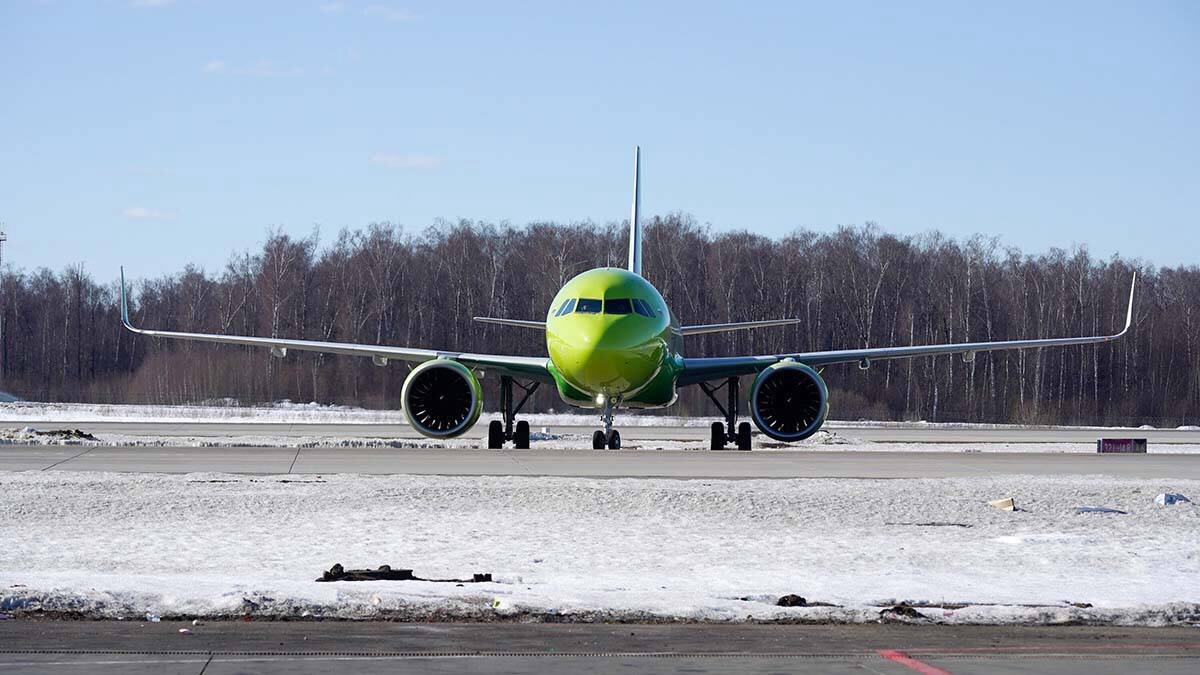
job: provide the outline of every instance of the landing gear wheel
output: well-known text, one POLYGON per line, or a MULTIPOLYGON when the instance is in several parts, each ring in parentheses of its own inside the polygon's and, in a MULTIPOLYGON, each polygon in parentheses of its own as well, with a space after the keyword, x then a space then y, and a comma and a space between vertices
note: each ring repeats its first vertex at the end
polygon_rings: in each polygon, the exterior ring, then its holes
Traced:
POLYGON ((494 420, 489 423, 488 432, 488 449, 499 449, 503 448, 504 438, 503 424, 499 420, 494 420))
POLYGON ((619 432, 615 429, 610 431, 607 440, 607 445, 608 449, 617 450, 621 448, 621 440, 619 432))
MULTIPOLYGON (((520 449, 529 449, 530 445, 530 426, 528 421, 522 420, 516 423, 516 425, 513 439, 515 448, 520 449)), ((748 430, 747 437, 748 439, 748 430)))
POLYGON ((599 450, 605 448, 606 442, 604 432, 600 430, 596 430, 593 435, 593 449, 599 450))
POLYGON ((742 422, 738 425, 737 432, 737 446, 739 450, 751 450, 751 427, 749 422, 742 422))
POLYGON ((713 422, 711 426, 711 450, 724 450, 726 438, 724 428, 724 424, 721 422, 713 422))

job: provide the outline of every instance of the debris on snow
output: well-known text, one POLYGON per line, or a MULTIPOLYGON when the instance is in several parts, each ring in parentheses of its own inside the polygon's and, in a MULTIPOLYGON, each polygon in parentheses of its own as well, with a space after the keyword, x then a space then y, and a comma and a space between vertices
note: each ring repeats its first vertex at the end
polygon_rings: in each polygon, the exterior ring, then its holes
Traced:
POLYGON ((59 429, 43 431, 27 426, 22 428, 14 428, 0 429, 0 444, 7 444, 32 443, 42 445, 75 444, 86 441, 95 442, 99 440, 94 436, 78 429, 59 429))
POLYGON ((1006 498, 989 501, 988 505, 998 509, 1009 511, 1015 511, 1016 509, 1014 500, 1011 496, 1006 498))
POLYGON ((914 621, 920 622, 929 620, 929 617, 919 612, 911 606, 906 603, 901 603, 884 609, 879 612, 879 618, 880 622, 891 621, 899 621, 903 622, 914 621))
POLYGON ((1092 513, 1128 515, 1127 511, 1124 511, 1107 507, 1100 507, 1083 506, 1075 508, 1076 514, 1092 513))
POLYGON ((388 565, 383 565, 374 570, 363 569, 351 570, 345 570, 341 564, 334 564, 328 571, 324 572, 321 578, 314 580, 318 582, 387 580, 392 581, 421 581, 441 583, 454 583, 460 585, 467 583, 483 583, 492 582, 492 573, 474 573, 471 579, 426 579, 414 576, 412 569, 400 569, 394 570, 388 565))
POLYGON ((1161 493, 1155 497, 1155 503, 1160 506, 1164 506, 1173 505, 1179 503, 1189 503, 1192 501, 1182 494, 1178 493, 1161 493))
POLYGON ((347 581, 392 580, 414 580, 412 569, 402 569, 394 570, 388 565, 383 565, 374 570, 362 569, 346 571, 341 564, 334 564, 329 570, 323 573, 321 578, 315 580, 319 582, 347 581))
POLYGON ((776 602, 776 606, 787 607, 803 607, 808 605, 807 600, 803 597, 793 594, 788 594, 779 598, 776 602))

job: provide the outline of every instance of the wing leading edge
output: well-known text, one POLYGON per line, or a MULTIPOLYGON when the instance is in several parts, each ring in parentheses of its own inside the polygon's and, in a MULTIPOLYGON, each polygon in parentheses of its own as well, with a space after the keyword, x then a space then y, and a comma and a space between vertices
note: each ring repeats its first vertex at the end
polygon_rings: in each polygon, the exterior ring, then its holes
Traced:
POLYGON ((154 330, 138 328, 132 325, 129 316, 123 267, 121 273, 121 317, 124 327, 132 332, 155 337, 266 348, 275 356, 285 356, 289 350, 318 352, 354 356, 371 357, 377 365, 385 365, 389 361, 421 362, 438 359, 450 359, 471 367, 519 377, 551 382, 552 378, 548 371, 546 358, 468 353, 376 345, 227 335, 154 330))
POLYGON ((790 325, 800 323, 801 319, 776 319, 774 320, 766 320, 743 322, 683 326, 679 328, 679 333, 684 336, 741 330, 790 325))
POLYGON ((1081 337, 1053 338, 984 342, 855 349, 803 353, 734 357, 700 358, 685 358, 683 371, 678 380, 679 385, 692 384, 708 380, 755 373, 784 359, 791 359, 812 366, 821 366, 856 362, 867 368, 872 361, 947 354, 963 354, 964 360, 969 362, 979 352, 1095 344, 1112 341, 1126 334, 1132 324, 1134 291, 1136 284, 1136 273, 1131 284, 1126 320, 1121 331, 1113 335, 1081 337))

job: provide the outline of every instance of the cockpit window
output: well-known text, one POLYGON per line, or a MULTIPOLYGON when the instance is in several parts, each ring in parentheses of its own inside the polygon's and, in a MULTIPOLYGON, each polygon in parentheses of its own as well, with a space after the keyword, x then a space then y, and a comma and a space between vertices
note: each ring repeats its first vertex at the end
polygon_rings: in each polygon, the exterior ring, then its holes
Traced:
POLYGON ((654 319, 655 314, 646 301, 636 298, 632 300, 634 310, 637 314, 654 319))
POLYGON ((564 301, 558 310, 555 314, 555 316, 562 316, 569 313, 573 310, 576 301, 573 297, 564 301))
POLYGON ((582 298, 578 300, 575 311, 579 313, 600 313, 602 308, 602 301, 597 299, 582 298))
POLYGON ((630 314, 633 310, 630 299, 624 298, 618 299, 609 299, 605 300, 604 313, 609 314, 615 314, 619 315, 630 314))

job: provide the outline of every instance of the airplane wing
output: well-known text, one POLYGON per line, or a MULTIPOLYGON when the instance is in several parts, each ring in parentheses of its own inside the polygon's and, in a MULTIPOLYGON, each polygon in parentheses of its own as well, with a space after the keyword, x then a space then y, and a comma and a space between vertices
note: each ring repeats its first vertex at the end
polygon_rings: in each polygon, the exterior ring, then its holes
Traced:
POLYGON ((515 319, 488 317, 478 317, 473 317, 473 321, 490 324, 502 325, 545 330, 546 325, 544 321, 519 320, 515 319))
POLYGON ((678 385, 693 384, 709 380, 755 373, 784 359, 791 359, 814 367, 856 362, 864 369, 877 360, 895 359, 947 354, 962 354, 965 361, 970 362, 978 352, 1094 344, 1112 341, 1126 334, 1132 322, 1135 275, 1131 285, 1125 326, 1118 334, 1100 336, 1034 339, 1002 341, 838 350, 832 351, 736 357, 698 358, 685 358, 683 370, 678 379, 678 385))
POLYGON ((124 327, 133 332, 156 337, 267 348, 274 356, 283 357, 289 350, 309 351, 356 356, 371 357, 376 365, 386 365, 388 361, 422 362, 437 359, 451 359, 472 368, 523 378, 549 382, 554 381, 547 368, 548 358, 468 353, 375 345, 214 334, 167 331, 144 329, 133 326, 129 317, 123 268, 121 272, 121 317, 124 327))
POLYGON ((727 323, 683 326, 678 329, 680 334, 685 336, 712 333, 789 325, 799 323, 801 319, 782 319, 727 323))

